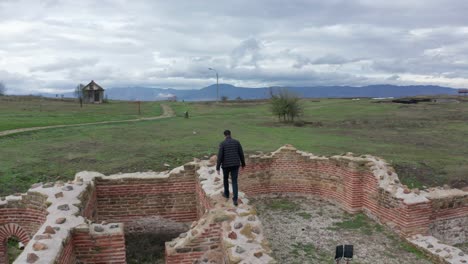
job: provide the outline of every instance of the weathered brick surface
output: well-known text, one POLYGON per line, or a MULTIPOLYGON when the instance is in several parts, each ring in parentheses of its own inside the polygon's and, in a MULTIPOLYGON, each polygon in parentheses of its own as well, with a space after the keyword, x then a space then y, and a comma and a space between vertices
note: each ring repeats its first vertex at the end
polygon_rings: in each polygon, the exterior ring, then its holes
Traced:
POLYGON ((191 222, 197 220, 197 199, 195 166, 187 165, 178 173, 172 173, 169 177, 163 178, 136 178, 112 179, 96 178, 96 185, 97 217, 98 221, 116 222, 122 222, 126 224, 127 230, 131 230, 134 223, 141 218, 146 218, 154 216, 166 218, 178 222, 191 222))
POLYGON ((463 196, 455 196, 441 197, 436 199, 432 199, 431 202, 432 208, 430 229, 429 233, 435 237, 450 244, 465 243, 468 239, 468 194, 463 196))
POLYGON ((77 263, 77 261, 74 248, 73 240, 70 236, 63 244, 63 248, 59 255, 56 259, 56 263, 63 264, 73 264, 77 263))
POLYGON ((96 217, 97 213, 97 199, 96 188, 92 185, 88 185, 87 189, 81 194, 80 198, 81 202, 84 206, 81 211, 80 214, 88 219, 92 219, 93 221, 96 217))
POLYGON ((116 263, 114 264, 122 263, 122 264, 126 263, 125 246, 125 238, 123 232, 111 232, 113 233, 106 232, 99 234, 91 232, 89 228, 77 228, 72 231, 73 250, 76 257, 76 262, 85 264, 92 263, 116 263))
POLYGON ((185 244, 183 247, 179 247, 175 249, 175 252, 168 252, 168 248, 167 244, 170 242, 166 242, 166 250, 165 255, 166 264, 175 264, 184 263, 191 264, 198 260, 204 253, 209 250, 216 250, 221 251, 221 236, 222 232, 221 227, 222 227, 221 223, 212 223, 207 226, 201 233, 194 237, 190 242, 185 244))
POLYGON ((207 196, 207 195, 203 190, 199 181, 197 180, 196 184, 195 185, 196 190, 197 206, 197 217, 199 218, 210 209, 212 208, 212 206, 210 202, 210 200, 207 196))
POLYGON ((47 209, 46 197, 37 193, 32 192, 21 195, 21 199, 17 200, 11 200, 0 204, 0 264, 7 264, 6 245, 7 239, 13 236, 17 238, 26 245, 29 241, 31 236, 37 231, 45 220, 47 214, 46 207, 47 209))
POLYGON ((8 263, 8 257, 6 253, 7 251, 7 245, 6 245, 8 238, 13 237, 19 239, 22 243, 26 245, 30 240, 30 236, 20 225, 13 223, 9 223, 0 226, 0 263, 3 264, 8 263))
POLYGON ((14 223, 19 225, 27 231, 31 235, 35 233, 45 220, 46 215, 48 214, 46 210, 47 206, 46 197, 37 193, 31 192, 22 195, 20 200, 9 201, 3 204, 0 204, 0 225, 2 225, 10 223, 14 223))

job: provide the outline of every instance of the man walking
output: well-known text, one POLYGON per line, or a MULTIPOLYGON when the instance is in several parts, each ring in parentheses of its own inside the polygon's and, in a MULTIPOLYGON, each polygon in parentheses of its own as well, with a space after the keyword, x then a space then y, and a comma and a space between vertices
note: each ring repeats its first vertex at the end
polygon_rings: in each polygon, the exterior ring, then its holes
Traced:
POLYGON ((219 144, 219 148, 216 168, 218 176, 220 173, 220 167, 222 166, 223 171, 223 175, 224 191, 223 197, 229 198, 229 174, 231 174, 233 197, 233 202, 236 207, 238 204, 238 175, 240 166, 245 167, 245 162, 243 150, 240 142, 232 138, 231 137, 231 130, 225 130, 224 132, 225 140, 219 144))

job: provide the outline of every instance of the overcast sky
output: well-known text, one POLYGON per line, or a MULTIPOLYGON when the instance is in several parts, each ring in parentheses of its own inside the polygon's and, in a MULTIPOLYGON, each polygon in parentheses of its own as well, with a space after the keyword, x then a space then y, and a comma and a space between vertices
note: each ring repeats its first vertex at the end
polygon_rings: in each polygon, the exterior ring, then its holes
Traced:
POLYGON ((468 87, 468 0, 243 0, 217 1, 96 0, 0 0, 0 79, 7 87, 9 93, 61 92, 70 91, 79 83, 86 83, 93 79, 106 88, 132 86, 191 89, 204 87, 216 82, 215 74, 208 67, 214 68, 219 72, 220 82, 246 87, 336 85, 362 85, 382 83, 397 84, 434 84, 455 87, 468 87))

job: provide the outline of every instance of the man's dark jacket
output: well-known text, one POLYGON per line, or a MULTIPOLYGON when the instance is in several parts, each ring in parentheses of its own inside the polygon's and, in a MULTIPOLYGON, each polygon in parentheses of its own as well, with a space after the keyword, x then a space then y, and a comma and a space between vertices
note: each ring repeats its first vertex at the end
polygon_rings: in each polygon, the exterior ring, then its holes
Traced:
POLYGON ((242 167, 245 167, 245 162, 243 150, 240 142, 228 136, 224 141, 220 143, 217 161, 216 170, 220 169, 221 163, 223 168, 238 166, 242 165, 242 167))

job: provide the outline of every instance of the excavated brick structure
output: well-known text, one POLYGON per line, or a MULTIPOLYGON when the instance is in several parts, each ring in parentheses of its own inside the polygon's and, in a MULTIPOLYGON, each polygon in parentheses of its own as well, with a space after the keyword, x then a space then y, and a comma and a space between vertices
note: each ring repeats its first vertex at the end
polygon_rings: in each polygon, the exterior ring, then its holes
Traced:
POLYGON ((363 212, 373 219, 385 225, 423 250, 440 263, 468 263, 468 257, 458 249, 447 246, 468 241, 468 192, 456 189, 431 188, 423 191, 409 189, 400 183, 398 177, 393 168, 383 160, 369 155, 365 155, 357 157, 350 153, 340 156, 326 157, 319 157, 312 154, 296 150, 293 146, 286 145, 270 155, 263 155, 251 156, 249 165, 243 174, 242 179, 239 183, 240 187, 248 196, 277 193, 307 194, 319 196, 335 203, 349 213, 363 212))
POLYGON ((431 256, 436 263, 468 263, 468 256, 451 245, 466 242, 468 237, 468 193, 460 190, 436 188, 425 190, 411 190, 400 183, 394 170, 383 160, 367 155, 357 157, 351 154, 329 157, 319 157, 287 145, 270 154, 251 156, 248 160, 248 167, 240 174, 240 204, 237 208, 221 196, 223 186, 221 178, 215 173, 214 160, 195 161, 167 172, 155 172, 119 174, 107 176, 94 172, 82 172, 77 174, 74 181, 42 184, 36 184, 25 194, 7 197, 0 201, 0 264, 7 263, 5 243, 10 236, 16 237, 27 246, 15 263, 126 263, 125 234, 136 234, 151 233, 164 228, 179 230, 180 225, 185 225, 188 229, 181 229, 179 237, 167 242, 165 247, 166 263, 267 263, 274 263, 268 243, 263 234, 263 228, 254 208, 249 204, 248 197, 269 194, 313 195, 329 200, 350 213, 363 212, 380 223, 388 227, 431 256))
POLYGON ((9 238, 13 237, 17 239, 21 242, 26 245, 28 244, 33 234, 35 234, 45 220, 47 214, 46 210, 47 206, 46 199, 47 197, 43 195, 34 193, 28 193, 28 194, 9 196, 6 200, 0 201, 0 264, 7 263, 6 244, 9 238))

